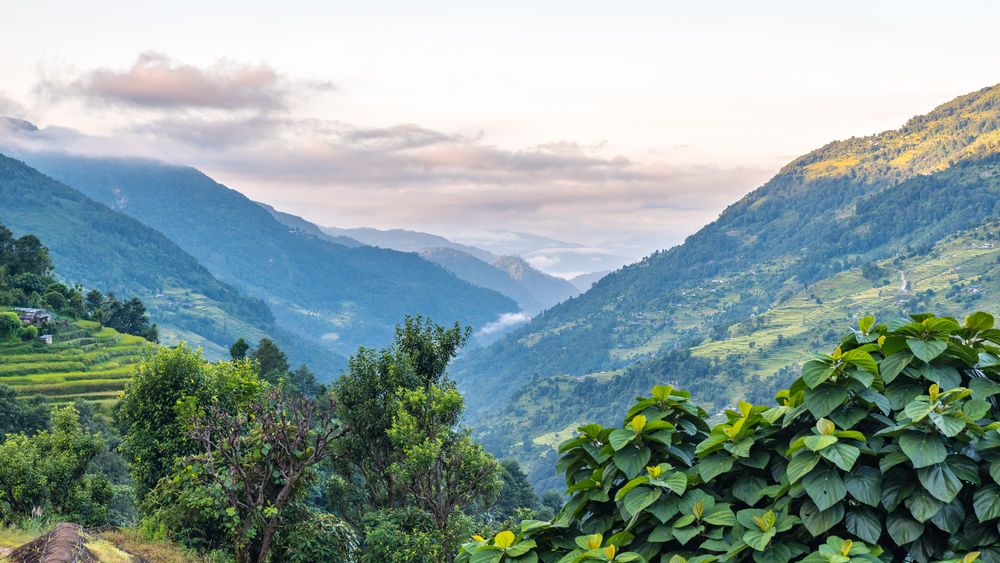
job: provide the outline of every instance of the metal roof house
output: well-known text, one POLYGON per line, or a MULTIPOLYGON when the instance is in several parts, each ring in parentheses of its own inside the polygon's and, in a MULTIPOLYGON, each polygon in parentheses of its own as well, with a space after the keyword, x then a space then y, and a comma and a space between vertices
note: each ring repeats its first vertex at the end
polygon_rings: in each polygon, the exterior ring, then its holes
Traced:
POLYGON ((52 322, 55 316, 49 311, 45 309, 29 308, 14 308, 14 309, 23 324, 39 325, 52 322))

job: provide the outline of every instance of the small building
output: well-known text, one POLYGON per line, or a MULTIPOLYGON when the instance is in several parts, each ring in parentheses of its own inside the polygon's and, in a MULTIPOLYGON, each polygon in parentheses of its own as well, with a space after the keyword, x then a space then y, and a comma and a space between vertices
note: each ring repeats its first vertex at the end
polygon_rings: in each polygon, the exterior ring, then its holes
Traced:
POLYGON ((51 345, 53 342, 53 335, 51 334, 46 334, 45 335, 41 335, 38 339, 42 342, 47 345, 51 345))
POLYGON ((29 325, 40 325, 50 323, 54 320, 54 315, 49 311, 45 309, 29 308, 14 308, 15 311, 23 324, 29 325))

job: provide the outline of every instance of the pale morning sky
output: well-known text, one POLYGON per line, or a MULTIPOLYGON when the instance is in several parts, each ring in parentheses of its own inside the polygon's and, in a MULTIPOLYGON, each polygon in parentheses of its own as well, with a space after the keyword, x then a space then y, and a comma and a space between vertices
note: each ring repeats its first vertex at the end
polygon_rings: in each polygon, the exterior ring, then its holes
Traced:
POLYGON ((832 140, 889 129, 958 95, 1000 82, 1000 49, 997 40, 1000 2, 758 2, 580 1, 433 2, 73 1, 5 2, 0 27, 0 114, 23 116, 46 129, 45 143, 68 150, 105 154, 138 154, 193 165, 233 188, 323 225, 414 228, 462 238, 501 228, 524 231, 610 248, 625 240, 635 256, 679 242, 798 155, 832 140))

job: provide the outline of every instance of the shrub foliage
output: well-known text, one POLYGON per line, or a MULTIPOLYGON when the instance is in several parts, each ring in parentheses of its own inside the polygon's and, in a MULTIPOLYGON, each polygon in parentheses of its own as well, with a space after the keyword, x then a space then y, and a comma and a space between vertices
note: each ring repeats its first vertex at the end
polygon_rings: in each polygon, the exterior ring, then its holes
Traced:
POLYGON ((593 561, 766 561, 1000 561, 1000 424, 994 395, 1000 393, 1000 334, 991 315, 977 312, 960 323, 952 318, 919 315, 883 324, 865 316, 833 352, 805 362, 800 379, 776 395, 774 407, 742 403, 724 413, 724 420, 710 427, 708 413, 689 401, 689 393, 666 386, 653 387, 651 396, 637 399, 618 429, 589 424, 560 446, 559 470, 566 477, 568 501, 551 522, 524 521, 517 532, 507 531, 464 544, 457 560, 474 562, 593 561))

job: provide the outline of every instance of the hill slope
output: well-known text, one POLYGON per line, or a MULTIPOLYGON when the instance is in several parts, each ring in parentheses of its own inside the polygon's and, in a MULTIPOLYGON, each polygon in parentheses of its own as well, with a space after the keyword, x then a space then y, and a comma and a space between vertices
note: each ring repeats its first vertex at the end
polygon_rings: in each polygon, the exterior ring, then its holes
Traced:
POLYGON ((163 235, 131 217, 118 213, 15 159, 0 155, 0 221, 18 235, 35 234, 49 247, 57 267, 56 273, 65 280, 123 296, 138 295, 147 305, 153 321, 159 324, 164 342, 171 343, 181 339, 203 346, 210 357, 224 357, 229 344, 240 336, 255 338, 272 334, 296 360, 321 365, 342 366, 344 361, 318 347, 310 347, 284 335, 275 328, 272 313, 264 302, 241 295, 234 287, 221 282, 196 260, 163 235))
POLYGON ((382 230, 371 228, 348 228, 322 227, 323 232, 333 236, 345 236, 362 242, 368 245, 408 252, 417 252, 427 248, 448 248, 464 252, 486 262, 491 262, 496 257, 487 251, 475 247, 454 242, 442 236, 426 233, 401 229, 382 230))
POLYGON ((113 402, 133 373, 134 366, 153 345, 141 337, 118 333, 109 327, 102 328, 95 322, 81 320, 69 322, 56 332, 53 344, 49 345, 37 341, 33 342, 0 341, 0 383, 11 386, 22 396, 41 396, 52 402, 71 402, 78 398, 102 402, 113 402))
POLYGON ((832 143, 792 162, 766 184, 727 209, 720 218, 687 239, 683 245, 654 255, 604 277, 583 295, 551 309, 491 347, 468 354, 456 369, 456 378, 467 393, 473 416, 501 406, 519 386, 534 378, 562 374, 577 375, 621 369, 674 348, 684 348, 707 337, 726 334, 731 327, 786 301, 806 286, 862 264, 929 247, 951 233, 975 227, 996 216, 1000 194, 997 151, 1000 146, 1000 85, 955 99, 924 116, 913 118, 899 130, 832 143))
POLYGON ((305 342, 320 343, 338 354, 349 355, 359 346, 387 343, 395 325, 407 314, 422 314, 444 323, 457 321, 477 327, 494 320, 500 313, 516 311, 516 303, 500 294, 468 284, 442 268, 413 254, 371 247, 351 248, 301 233, 277 221, 268 211, 239 193, 220 184, 195 169, 142 160, 77 157, 52 153, 26 155, 30 162, 82 192, 121 211, 162 232, 207 267, 216 276, 250 294, 262 298, 272 307, 278 324, 305 342))

